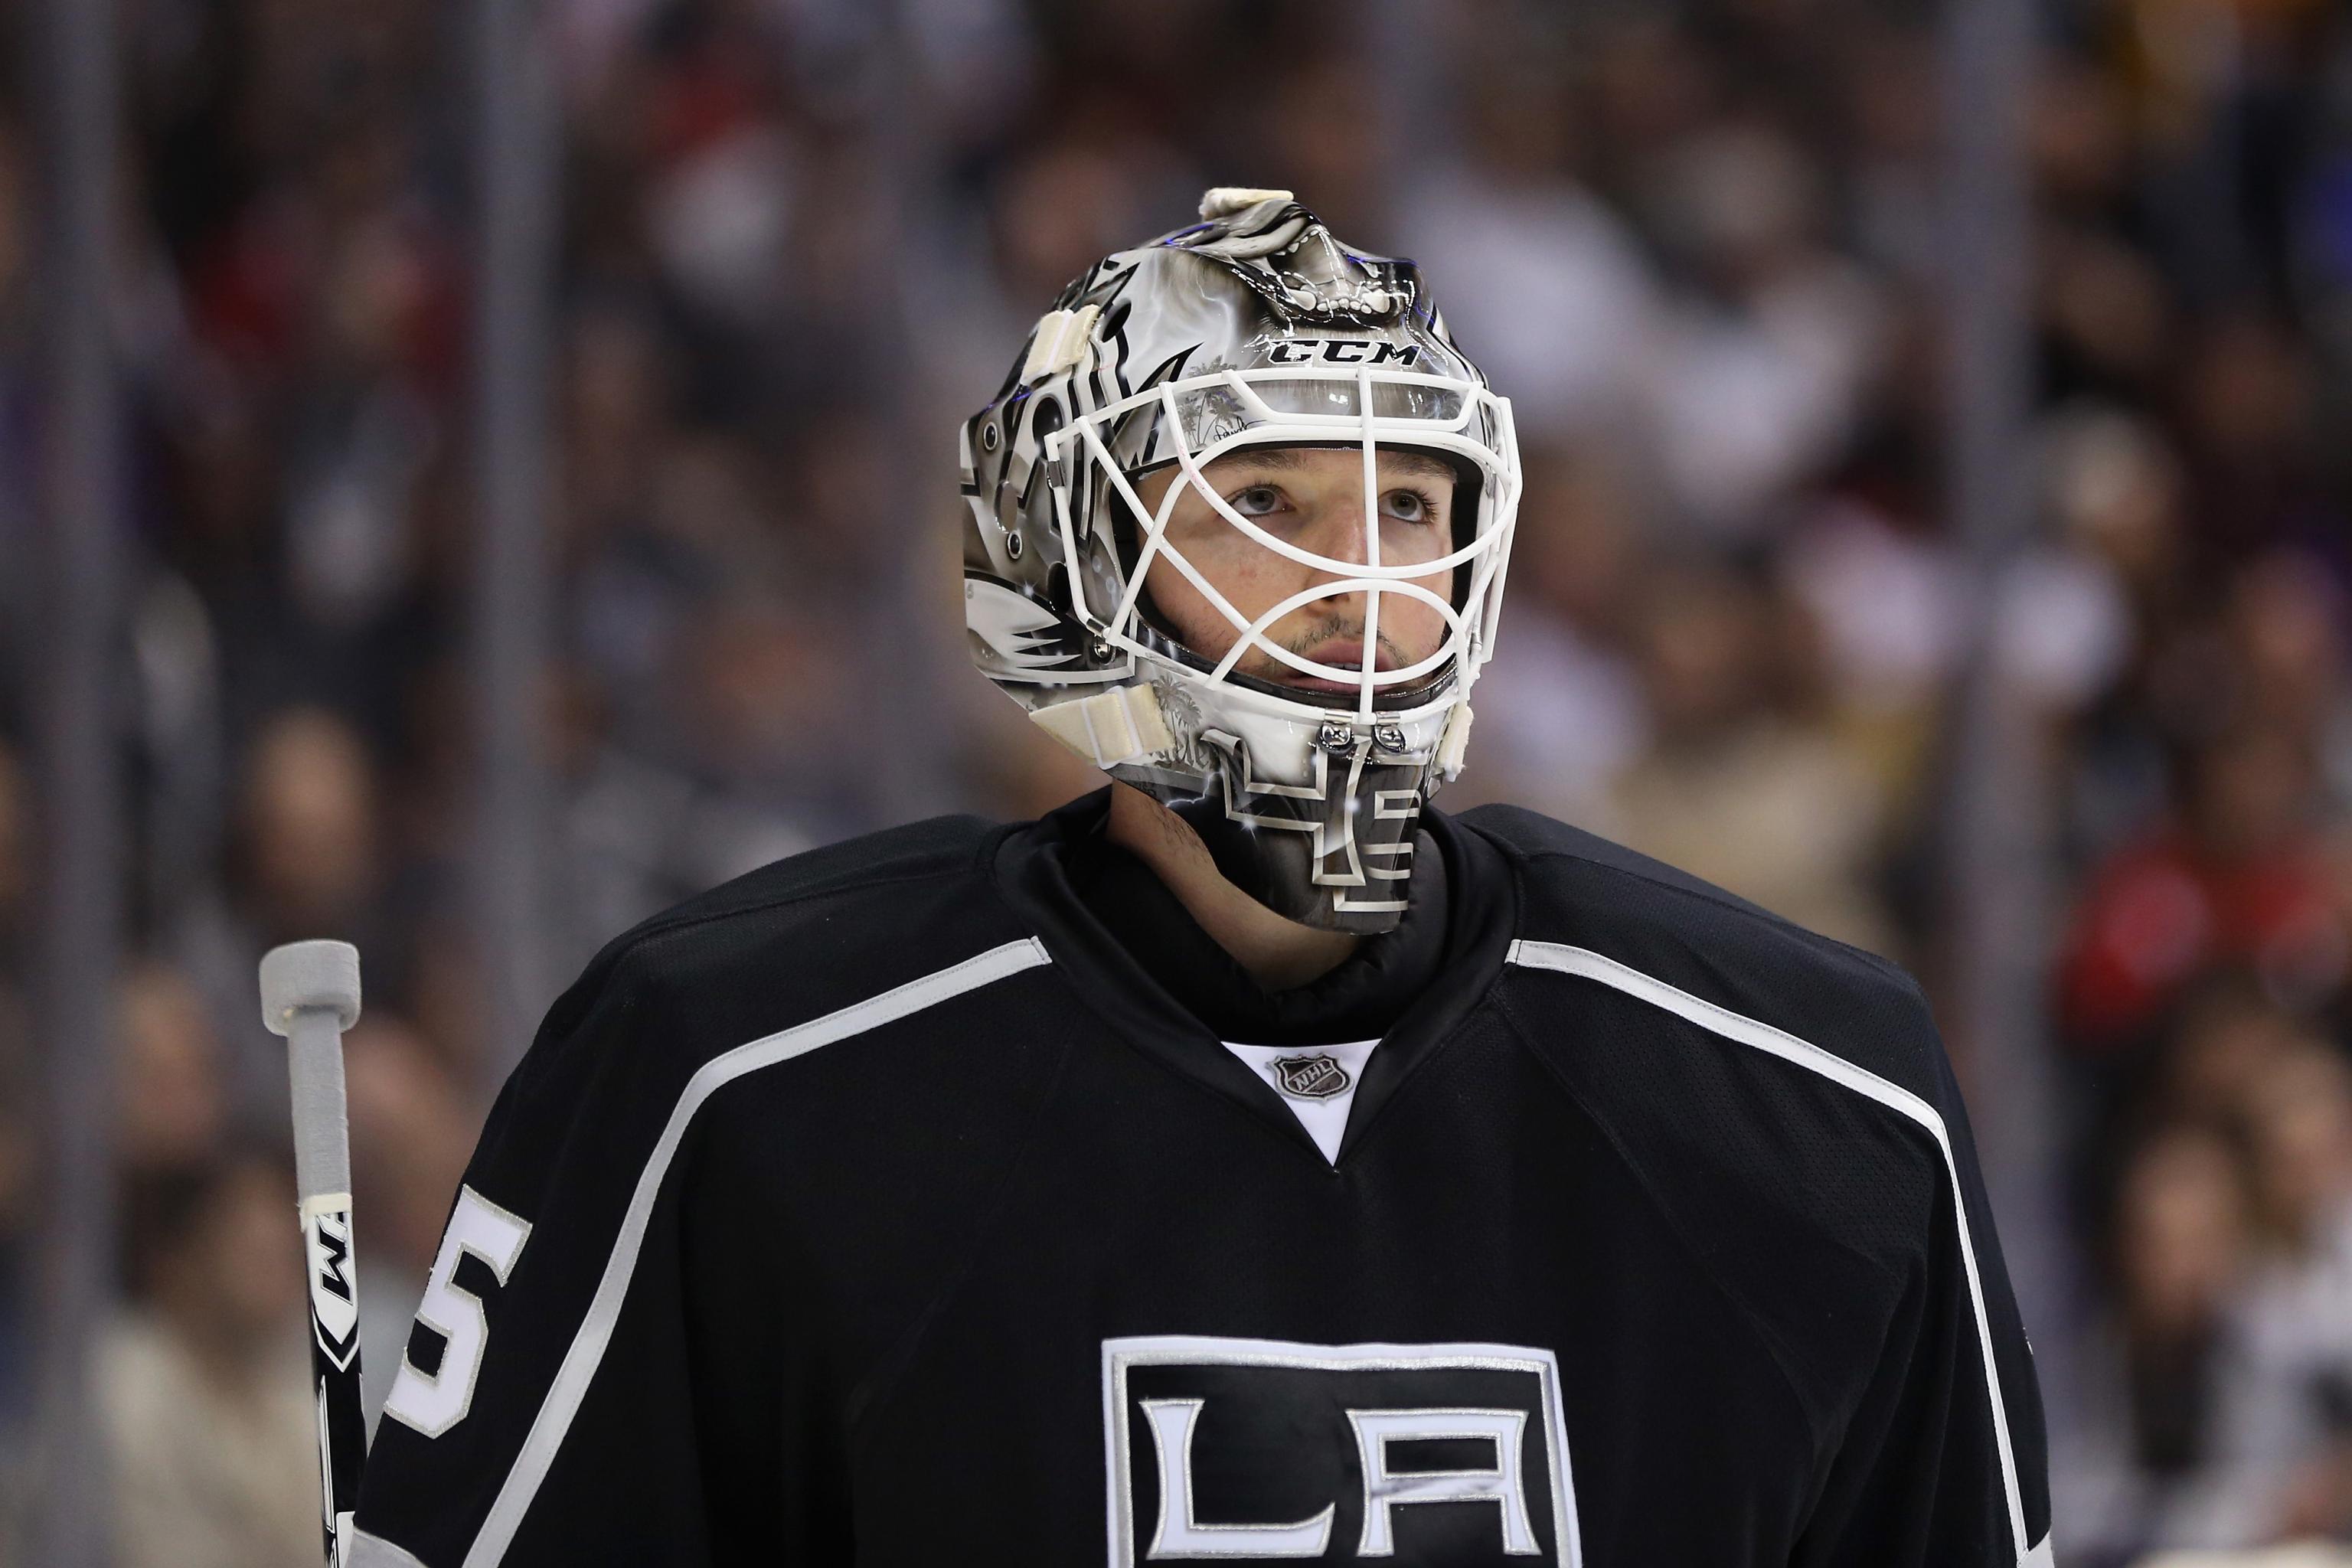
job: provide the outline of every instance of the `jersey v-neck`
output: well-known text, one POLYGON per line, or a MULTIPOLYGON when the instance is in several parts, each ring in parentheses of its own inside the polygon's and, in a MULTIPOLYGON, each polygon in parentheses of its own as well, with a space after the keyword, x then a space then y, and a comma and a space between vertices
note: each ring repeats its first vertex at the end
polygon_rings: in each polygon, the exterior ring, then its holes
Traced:
POLYGON ((1501 971, 1517 912, 1509 864, 1496 847, 1434 811, 1424 811, 1416 883, 1443 891, 1422 921, 1411 912, 1396 932, 1370 940, 1331 976, 1293 992, 1266 993, 1201 930, 1153 872, 1104 837, 1109 794, 1105 789, 1006 833, 993 851, 996 881, 1043 941, 1058 972, 1119 1037, 1181 1074, 1244 1107, 1322 1161, 1341 1163, 1375 1124, 1381 1109, 1480 1000, 1501 971), (1320 1046, 1376 1040, 1362 1064, 1334 1162, 1273 1084, 1225 1045, 1320 1046))
POLYGON ((1225 1048, 1275 1089, 1326 1160, 1336 1166, 1357 1089, 1369 1058, 1380 1042, 1376 1039, 1317 1047, 1246 1045, 1224 1040, 1225 1048))

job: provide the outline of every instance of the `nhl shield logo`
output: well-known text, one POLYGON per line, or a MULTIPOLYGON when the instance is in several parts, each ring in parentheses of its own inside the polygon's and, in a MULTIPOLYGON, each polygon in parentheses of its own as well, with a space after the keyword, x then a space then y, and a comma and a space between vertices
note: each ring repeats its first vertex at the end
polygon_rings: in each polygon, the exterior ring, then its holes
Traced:
POLYGON ((1350 1087, 1351 1079, 1345 1068, 1331 1055, 1318 1053, 1309 1055, 1274 1058, 1270 1063, 1282 1092, 1299 1098, 1323 1100, 1341 1094, 1350 1087))

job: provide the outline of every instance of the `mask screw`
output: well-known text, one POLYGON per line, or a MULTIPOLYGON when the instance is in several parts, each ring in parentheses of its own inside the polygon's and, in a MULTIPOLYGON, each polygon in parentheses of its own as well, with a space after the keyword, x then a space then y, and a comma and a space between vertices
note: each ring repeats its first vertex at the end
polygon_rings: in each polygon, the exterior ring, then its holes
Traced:
POLYGON ((1088 656, 1091 661, 1098 665, 1111 663, 1115 653, 1110 644, 1105 639, 1098 637, 1091 641, 1088 647, 1088 656))
POLYGON ((1004 544, 1009 560, 1018 561, 1023 555, 1024 547, 1022 534, 1017 531, 1007 531, 1004 544))
POLYGON ((1332 753, 1344 755, 1352 750, 1354 742, 1354 733, 1350 725, 1343 720, 1327 719, 1320 725, 1315 742, 1318 747, 1332 753))
POLYGON ((1375 726, 1373 732, 1374 742, 1383 751, 1400 753, 1406 749, 1406 739, 1401 727, 1393 722, 1384 722, 1375 726))
POLYGON ((983 450, 990 453, 996 451, 1000 443, 998 429, 992 425, 984 426, 982 432, 982 446, 983 450))

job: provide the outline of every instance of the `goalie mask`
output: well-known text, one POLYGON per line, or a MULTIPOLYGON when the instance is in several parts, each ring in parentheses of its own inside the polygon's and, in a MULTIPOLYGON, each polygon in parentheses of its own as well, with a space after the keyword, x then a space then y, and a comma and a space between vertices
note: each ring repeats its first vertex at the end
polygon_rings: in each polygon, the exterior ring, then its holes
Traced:
POLYGON ((1227 878, 1280 914, 1317 927, 1368 933, 1391 929, 1405 911, 1420 805, 1461 767, 1474 679, 1490 653, 1520 481, 1509 408, 1453 342, 1413 264, 1355 252, 1284 191, 1211 191, 1200 224, 1104 259, 1071 285, 1041 321, 1000 395, 961 429, 966 618, 974 661, 1042 727, 1089 761, 1167 804, 1197 830, 1227 878), (1285 465, 1346 484, 1345 529, 1287 530, 1249 494, 1220 495, 1212 465, 1255 448, 1293 449, 1248 471, 1285 465), (1248 607, 1210 569, 1237 550, 1265 552, 1248 607), (1391 477, 1404 468, 1451 487, 1418 518, 1391 477))

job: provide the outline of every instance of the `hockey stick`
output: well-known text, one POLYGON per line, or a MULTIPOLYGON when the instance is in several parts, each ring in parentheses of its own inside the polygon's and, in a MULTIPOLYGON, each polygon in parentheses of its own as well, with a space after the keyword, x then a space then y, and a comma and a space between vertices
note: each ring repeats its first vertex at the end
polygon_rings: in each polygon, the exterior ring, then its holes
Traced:
POLYGON ((341 1036, 360 1013, 359 958, 355 947, 341 942, 310 941, 273 948, 259 963, 259 984, 265 1026, 288 1039, 299 1214, 306 1245, 312 1363, 318 1405, 324 1556, 327 1568, 342 1568, 351 1549, 351 1528, 365 1448, 355 1276, 352 1242, 348 1129, 341 1036))

